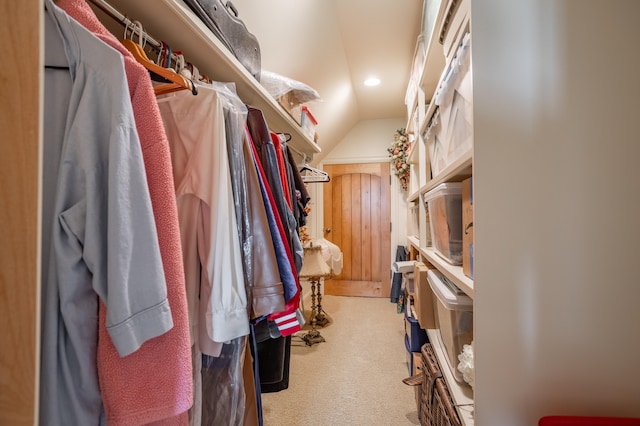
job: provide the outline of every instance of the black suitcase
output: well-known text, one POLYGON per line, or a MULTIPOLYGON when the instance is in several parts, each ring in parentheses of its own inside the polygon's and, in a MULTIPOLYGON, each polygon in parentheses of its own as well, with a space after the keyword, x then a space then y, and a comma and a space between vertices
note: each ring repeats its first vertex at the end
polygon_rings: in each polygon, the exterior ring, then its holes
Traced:
POLYGON ((238 11, 230 1, 214 0, 185 0, 185 2, 190 8, 251 74, 260 82, 261 64, 261 55, 259 43, 256 37, 249 32, 242 20, 238 18, 238 11))

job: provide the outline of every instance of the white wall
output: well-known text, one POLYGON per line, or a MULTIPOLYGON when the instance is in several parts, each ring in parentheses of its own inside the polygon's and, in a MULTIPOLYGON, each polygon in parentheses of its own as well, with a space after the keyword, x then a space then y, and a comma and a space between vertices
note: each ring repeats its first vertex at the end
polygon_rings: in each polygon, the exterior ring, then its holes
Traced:
POLYGON ((640 147, 637 122, 640 115, 640 49, 636 48, 640 37, 640 2, 632 0, 610 2, 558 0, 472 0, 474 115, 475 359, 476 363, 475 416, 477 426, 534 426, 540 417, 549 414, 640 417, 640 283, 638 276, 640 197, 640 147))
MULTIPOLYGON (((368 120, 358 122, 337 145, 332 151, 315 156, 314 163, 319 163, 319 169, 325 164, 345 164, 354 163, 389 162, 387 148, 392 144, 395 131, 406 126, 406 118, 394 118, 396 119, 368 120)), ((391 214, 392 228, 390 257, 393 262, 397 245, 406 245, 407 225, 407 212, 406 193, 401 190, 396 177, 392 174, 391 195, 391 214)), ((309 232, 312 238, 319 238, 323 236, 323 193, 322 184, 317 183, 307 185, 312 198, 311 205, 312 210, 308 222, 309 232)))

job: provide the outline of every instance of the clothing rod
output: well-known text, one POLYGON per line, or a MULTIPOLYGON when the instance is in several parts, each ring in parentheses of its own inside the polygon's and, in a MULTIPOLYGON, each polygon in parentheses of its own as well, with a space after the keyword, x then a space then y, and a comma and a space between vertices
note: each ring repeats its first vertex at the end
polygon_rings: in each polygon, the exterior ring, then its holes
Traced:
POLYGON ((302 157, 304 163, 306 164, 308 160, 309 157, 304 153, 295 148, 291 145, 287 144, 287 148, 290 149, 302 157))
MULTIPOLYGON (((132 21, 108 3, 104 0, 89 0, 94 4, 111 17, 116 20, 119 21, 128 28, 132 28, 132 32, 136 32, 137 28, 133 21, 132 21)), ((163 45, 148 34, 144 31, 141 32, 143 33, 138 35, 159 50, 163 45)))

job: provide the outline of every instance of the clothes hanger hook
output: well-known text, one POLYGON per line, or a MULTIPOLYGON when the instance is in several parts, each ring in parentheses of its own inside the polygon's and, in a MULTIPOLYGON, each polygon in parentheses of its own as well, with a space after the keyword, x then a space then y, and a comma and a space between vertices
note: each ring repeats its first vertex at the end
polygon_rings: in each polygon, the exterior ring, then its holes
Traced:
POLYGON ((144 49, 146 45, 146 39, 144 35, 144 32, 143 27, 140 21, 136 20, 137 21, 133 21, 132 36, 132 40, 135 33, 137 30, 139 36, 138 43, 140 47, 144 49))

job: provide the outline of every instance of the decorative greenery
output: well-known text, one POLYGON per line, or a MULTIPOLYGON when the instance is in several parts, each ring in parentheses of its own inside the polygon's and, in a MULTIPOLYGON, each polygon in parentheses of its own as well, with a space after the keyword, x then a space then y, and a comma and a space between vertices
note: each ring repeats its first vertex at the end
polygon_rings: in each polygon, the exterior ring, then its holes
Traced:
POLYGON ((410 169, 408 162, 407 164, 409 144, 408 137, 405 129, 403 128, 396 130, 393 138, 394 140, 393 144, 388 149, 389 155, 391 159, 392 170, 399 180, 402 189, 406 191, 409 183, 410 169))

